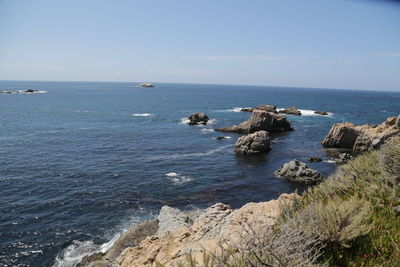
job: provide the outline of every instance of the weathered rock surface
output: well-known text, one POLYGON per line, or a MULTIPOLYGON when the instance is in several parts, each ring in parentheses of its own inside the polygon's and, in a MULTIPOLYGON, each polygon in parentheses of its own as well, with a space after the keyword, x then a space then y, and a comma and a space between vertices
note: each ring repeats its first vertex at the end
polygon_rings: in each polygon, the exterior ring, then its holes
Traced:
POLYGON ((277 112, 282 113, 283 113, 295 115, 302 115, 300 110, 299 110, 295 107, 289 107, 282 109, 277 112))
POLYGON ((219 131, 231 132, 244 133, 253 133, 262 130, 270 132, 276 132, 289 131, 293 130, 290 123, 287 120, 285 116, 279 115, 273 113, 260 110, 254 110, 250 118, 246 121, 238 125, 235 125, 224 128, 214 130, 219 131))
POLYGON ((329 115, 328 112, 322 111, 314 111, 314 114, 323 115, 329 115))
POLYGON ((218 203, 205 210, 195 219, 192 225, 182 228, 165 232, 159 235, 149 236, 137 245, 128 248, 123 251, 116 262, 115 266, 129 267, 136 266, 148 267, 155 266, 157 262, 163 264, 167 267, 176 266, 178 262, 184 261, 189 252, 193 258, 201 263, 204 251, 213 252, 218 252, 221 244, 238 240, 245 230, 250 228, 256 230, 269 225, 273 225, 281 210, 282 204, 292 200, 299 196, 295 194, 282 194, 279 199, 267 202, 255 203, 249 203, 239 209, 235 210, 226 205, 218 203))
POLYGON ((197 112, 199 113, 194 113, 189 116, 188 118, 190 122, 189 121, 189 125, 197 125, 202 124, 206 125, 209 119, 209 118, 206 114, 202 112, 197 112))
POLYGON ((260 105, 260 106, 249 108, 244 108, 240 110, 243 112, 253 112, 255 110, 261 110, 269 112, 277 113, 276 106, 272 105, 260 105))
POLYGON ((159 235, 168 231, 175 229, 187 227, 191 224, 191 222, 189 218, 185 213, 178 209, 168 206, 163 206, 160 211, 158 218, 158 229, 156 234, 159 235))
POLYGON ((241 154, 255 154, 264 152, 268 152, 271 148, 270 143, 270 139, 269 135, 267 131, 262 130, 254 133, 243 136, 238 139, 235 145, 235 152, 241 154))
POLYGON ((370 151, 368 150, 379 148, 385 141, 394 136, 400 136, 399 117, 391 117, 381 124, 376 126, 366 124, 364 125, 358 126, 352 123, 346 122, 340 123, 333 125, 330 131, 322 143, 325 147, 336 148, 344 148, 351 149, 354 151, 370 151))
POLYGON ((344 164, 348 162, 348 161, 353 159, 353 156, 351 154, 344 152, 345 153, 340 153, 337 158, 336 160, 335 158, 336 163, 340 164, 344 164))
POLYGON ((293 160, 283 165, 281 168, 274 172, 277 176, 281 177, 293 182, 307 184, 314 184, 320 182, 323 178, 321 174, 317 171, 308 167, 306 164, 297 160, 293 160))

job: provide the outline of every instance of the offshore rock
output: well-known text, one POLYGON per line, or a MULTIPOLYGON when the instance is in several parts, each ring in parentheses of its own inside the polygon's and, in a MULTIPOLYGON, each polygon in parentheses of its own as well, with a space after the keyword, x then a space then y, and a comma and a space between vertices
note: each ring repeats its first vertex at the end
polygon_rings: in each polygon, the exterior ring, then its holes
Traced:
POLYGON ((399 117, 391 117, 381 124, 376 126, 367 124, 359 126, 352 123, 346 122, 334 124, 323 142, 323 146, 330 148, 344 148, 351 149, 354 151, 367 151, 378 148, 387 140, 394 136, 400 136, 400 129, 398 125, 400 115, 399 117))
POLYGON ((254 133, 243 136, 238 139, 235 145, 235 152, 241 154, 255 154, 264 152, 268 152, 271 148, 269 135, 267 131, 262 130, 254 133))
POLYGON ((299 110, 295 107, 287 107, 289 108, 285 108, 278 111, 279 113, 283 113, 295 115, 302 115, 300 110, 299 110))
POLYGON ((243 112, 253 112, 255 110, 261 110, 269 112, 277 113, 276 106, 272 105, 260 105, 260 106, 249 108, 244 108, 240 110, 243 112))
POLYGON ((233 132, 242 133, 253 133, 262 130, 270 132, 275 132, 292 131, 293 129, 290 124, 287 120, 285 116, 281 115, 273 114, 275 113, 259 110, 254 110, 250 118, 246 121, 238 125, 229 126, 225 128, 215 129, 217 131, 233 132))
POLYGON ((306 164, 297 160, 293 160, 283 165, 281 168, 274 172, 275 175, 293 182, 307 184, 314 184, 320 182, 323 178, 321 174, 317 171, 308 167, 306 164))
POLYGON ((201 124, 206 125, 209 119, 209 118, 206 114, 202 112, 197 112, 199 113, 194 113, 189 116, 188 118, 190 122, 189 121, 189 125, 197 125, 201 124))
POLYGON ((328 112, 322 111, 314 111, 314 114, 323 115, 329 115, 328 112))

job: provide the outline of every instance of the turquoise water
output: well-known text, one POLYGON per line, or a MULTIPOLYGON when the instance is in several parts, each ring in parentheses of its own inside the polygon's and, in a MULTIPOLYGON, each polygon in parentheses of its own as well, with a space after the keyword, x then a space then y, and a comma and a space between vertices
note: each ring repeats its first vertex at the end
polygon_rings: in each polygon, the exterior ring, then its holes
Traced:
POLYGON ((250 201, 267 201, 285 192, 302 191, 304 187, 274 177, 273 172, 284 163, 295 158, 305 161, 308 156, 318 156, 329 162, 308 164, 328 176, 335 169, 334 164, 329 163, 330 155, 320 144, 333 123, 344 121, 375 124, 400 113, 400 93, 390 92, 352 91, 298 88, 183 84, 159 84, 154 88, 139 88, 133 83, 49 82, 24 82, 0 81, 0 90, 38 89, 48 92, 35 94, 0 94, 0 265, 40 266, 57 264, 67 266, 87 252, 106 248, 98 246, 111 240, 125 229, 143 220, 156 216, 162 204, 186 209, 201 208, 217 202, 224 202, 236 208, 250 201), (272 104, 279 107, 298 106, 306 116, 288 116, 296 131, 275 135, 271 153, 250 157, 238 156, 233 153, 233 146, 239 135, 215 132, 211 129, 239 123, 249 117, 249 113, 237 112, 237 108, 255 106, 262 104, 272 104), (190 127, 183 122, 186 116, 199 111, 205 112, 212 120, 210 125, 190 127), (314 110, 330 111, 330 116, 312 115, 314 110), (231 137, 224 140, 215 140, 219 136, 231 137))

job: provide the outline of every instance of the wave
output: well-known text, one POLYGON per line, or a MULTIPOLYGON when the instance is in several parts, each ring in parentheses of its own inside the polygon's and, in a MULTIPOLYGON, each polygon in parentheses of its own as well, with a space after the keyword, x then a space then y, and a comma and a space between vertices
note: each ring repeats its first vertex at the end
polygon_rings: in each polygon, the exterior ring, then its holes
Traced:
POLYGON ((173 172, 171 172, 164 175, 169 178, 170 182, 171 181, 175 184, 179 185, 182 184, 192 181, 193 179, 187 176, 185 176, 181 174, 173 172))
POLYGON ((234 107, 234 108, 222 110, 218 110, 218 112, 242 112, 240 111, 244 108, 242 107, 234 107))
MULTIPOLYGON (((188 125, 190 122, 190 121, 186 116, 185 118, 182 118, 180 119, 180 123, 188 125)), ((209 119, 211 120, 208 120, 207 124, 216 124, 214 123, 218 120, 214 119, 209 119)), ((202 124, 199 124, 198 125, 194 125, 194 126, 198 126, 202 127, 206 125, 202 124)))
POLYGON ((211 150, 206 152, 186 153, 178 154, 174 154, 159 156, 150 157, 147 159, 155 160, 172 159, 190 157, 200 157, 209 156, 213 154, 223 150, 227 148, 227 147, 231 147, 233 145, 224 145, 226 146, 222 146, 216 149, 211 150))
POLYGON ((315 114, 315 110, 309 110, 303 109, 299 109, 300 113, 301 111, 302 116, 331 116, 334 114, 329 112, 328 111, 328 115, 325 115, 315 114))
POLYGON ((190 122, 190 121, 186 116, 185 118, 181 118, 180 122, 183 124, 189 124, 190 122))
POLYGON ((119 235, 117 235, 108 242, 100 245, 96 245, 93 241, 82 241, 74 240, 72 244, 63 250, 60 255, 57 256, 53 265, 53 267, 67 267, 74 266, 81 261, 84 257, 98 252, 105 253, 109 249, 110 249, 117 239, 118 239, 119 235))
POLYGON ((131 116, 138 117, 143 117, 152 116, 155 114, 147 113, 133 113, 135 114, 131 114, 131 116))
POLYGON ((333 164, 337 162, 334 160, 324 160, 324 162, 333 164))
POLYGON ((36 90, 32 92, 27 92, 24 90, 17 90, 16 92, 19 94, 43 94, 48 93, 48 91, 42 90, 37 90, 36 92, 36 90))
POLYGON ((214 129, 204 128, 200 131, 205 132, 214 132, 215 130, 214 129))

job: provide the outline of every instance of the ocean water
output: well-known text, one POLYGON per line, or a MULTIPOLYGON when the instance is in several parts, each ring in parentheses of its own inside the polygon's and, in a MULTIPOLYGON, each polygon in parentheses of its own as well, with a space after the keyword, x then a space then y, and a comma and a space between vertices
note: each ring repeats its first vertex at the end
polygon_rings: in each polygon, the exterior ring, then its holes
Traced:
POLYGON ((345 121, 376 124, 400 113, 400 92, 351 91, 301 88, 181 84, 159 84, 154 88, 141 88, 132 83, 58 82, 26 82, 0 81, 0 90, 38 89, 45 92, 34 94, 0 94, 0 266, 71 266, 84 255, 94 251, 105 251, 122 231, 144 220, 155 217, 163 204, 185 209, 203 208, 216 202, 223 202, 237 208, 251 201, 266 201, 277 197, 282 193, 301 191, 306 188, 273 176, 273 172, 284 163, 295 158, 305 161, 308 156, 322 157, 325 162, 308 164, 328 176, 336 167, 330 162, 331 152, 323 148, 320 143, 334 123, 345 121), (274 135, 271 153, 249 157, 233 154, 233 147, 239 135, 211 131, 212 129, 239 123, 247 119, 251 113, 238 112, 241 107, 249 107, 262 104, 273 104, 279 108, 295 106, 303 110, 303 116, 287 115, 296 131, 274 135), (187 126, 185 119, 190 113, 204 111, 212 120, 208 126, 187 126), (329 116, 313 115, 314 110, 329 111, 329 116), (215 140, 219 136, 227 136, 225 140, 215 140))

